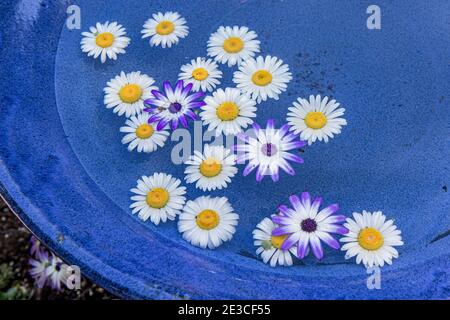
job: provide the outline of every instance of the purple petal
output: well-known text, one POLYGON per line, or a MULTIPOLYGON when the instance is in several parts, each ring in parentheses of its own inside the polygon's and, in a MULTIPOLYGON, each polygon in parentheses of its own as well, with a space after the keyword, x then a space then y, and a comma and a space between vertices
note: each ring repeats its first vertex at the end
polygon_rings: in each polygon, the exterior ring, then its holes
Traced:
POLYGON ((190 118, 195 121, 195 120, 199 120, 199 118, 197 114, 191 110, 186 110, 185 114, 190 118))
POLYGON ((281 138, 282 137, 284 137, 289 130, 290 126, 287 124, 283 125, 279 130, 281 138))
POLYGON ((301 164, 304 163, 303 157, 302 159, 300 156, 290 153, 285 153, 285 155, 283 157, 288 160, 301 164))
POLYGON ((188 123, 186 117, 183 115, 182 114, 179 118, 179 120, 185 129, 186 128, 188 127, 188 123))
POLYGON ((298 232, 294 233, 293 233, 284 240, 281 246, 281 249, 284 250, 289 250, 293 245, 299 241, 300 237, 301 234, 298 232))
POLYGON ((284 150, 284 151, 288 151, 294 149, 298 149, 303 147, 307 144, 305 142, 300 140, 301 141, 295 141, 283 144, 284 150))
POLYGON ((283 159, 280 161, 280 165, 281 169, 291 176, 295 175, 295 171, 289 163, 283 159))
POLYGON ((335 213, 339 210, 339 205, 337 204, 333 204, 321 210, 318 214, 316 218, 316 219, 318 222, 322 221, 327 218, 331 215, 335 213))
POLYGON ((306 207, 306 206, 309 207, 311 206, 311 196, 309 192, 302 192, 301 196, 301 200, 302 204, 306 207))
POLYGON ((321 206, 323 199, 322 197, 316 197, 313 202, 311 208, 312 206, 312 210, 316 213, 318 212, 320 206, 321 206))
POLYGON ((173 90, 171 86, 169 81, 164 81, 163 84, 164 92, 165 90, 166 94, 172 93, 173 95, 173 90))
POLYGON ((261 129, 261 128, 257 123, 253 123, 253 124, 252 126, 256 134, 258 134, 258 133, 261 129))
POLYGON ((279 170, 277 167, 274 172, 271 175, 272 180, 275 182, 279 181, 279 170))
POLYGON ((250 156, 250 154, 248 153, 247 153, 237 156, 236 161, 236 163, 241 164, 242 164, 249 160, 250 156))
POLYGON ((199 108, 206 105, 206 103, 202 101, 194 101, 196 102, 192 102, 188 104, 188 108, 192 109, 199 108))
POLYGON ((286 225, 290 223, 290 219, 286 216, 280 215, 276 215, 272 217, 272 221, 277 224, 282 225, 286 225))
POLYGON ((347 217, 343 215, 332 215, 322 221, 325 223, 329 223, 331 224, 336 223, 340 223, 345 221, 347 217))
POLYGON ((280 205, 278 208, 279 211, 283 214, 287 216, 289 216, 289 208, 285 205, 280 205))
POLYGON ((297 210, 301 210, 303 208, 299 197, 296 195, 294 194, 289 197, 289 200, 293 207, 297 210))
POLYGON ((143 111, 148 113, 152 113, 152 115, 155 111, 156 113, 156 109, 152 108, 145 107, 144 109, 143 107, 143 111))
POLYGON ((166 100, 166 96, 164 94, 157 90, 152 90, 151 92, 154 96, 156 98, 160 100, 166 101, 164 100, 166 100))
POLYGON ((275 236, 280 236, 292 233, 290 232, 289 232, 285 229, 287 229, 286 226, 280 226, 282 227, 278 227, 272 230, 272 235, 275 236))
POLYGON ((307 256, 308 252, 309 252, 309 248, 308 243, 309 245, 308 237, 306 236, 304 237, 303 237, 299 240, 297 250, 297 257, 300 259, 302 259, 307 256))
POLYGON ((149 123, 153 123, 160 120, 160 114, 153 114, 153 115, 149 117, 148 122, 149 123))
POLYGON ((181 95, 184 85, 184 84, 183 80, 178 80, 176 83, 175 90, 175 94, 180 95, 181 95))
POLYGON ((323 258, 324 254, 322 246, 320 240, 316 235, 312 234, 311 233, 310 240, 311 248, 314 255, 318 260, 321 260, 323 258))
POLYGON ((158 131, 163 130, 166 126, 168 122, 167 120, 163 119, 162 119, 158 122, 157 127, 157 129, 158 131))
POLYGON ((195 93, 186 98, 186 102, 189 103, 202 98, 206 95, 202 92, 198 92, 196 93, 195 93))
POLYGON ((171 129, 173 130, 177 129, 178 125, 178 120, 176 117, 174 120, 173 118, 171 122, 170 123, 171 129))
POLYGON ((259 166, 256 172, 256 180, 257 182, 261 182, 264 177, 264 171, 262 167, 260 166, 259 166))
POLYGON ((181 95, 182 97, 186 97, 190 92, 193 86, 193 85, 194 84, 190 83, 189 84, 185 86, 181 93, 181 95))
POLYGON ((255 164, 251 163, 247 164, 247 165, 243 171, 243 176, 246 176, 252 172, 257 166, 255 164))
POLYGON ((275 120, 273 119, 269 119, 267 122, 266 129, 273 130, 275 127, 275 120))
POLYGON ((324 232, 317 232, 316 235, 329 246, 334 249, 336 249, 336 250, 340 248, 340 245, 338 241, 332 236, 328 233, 324 232))

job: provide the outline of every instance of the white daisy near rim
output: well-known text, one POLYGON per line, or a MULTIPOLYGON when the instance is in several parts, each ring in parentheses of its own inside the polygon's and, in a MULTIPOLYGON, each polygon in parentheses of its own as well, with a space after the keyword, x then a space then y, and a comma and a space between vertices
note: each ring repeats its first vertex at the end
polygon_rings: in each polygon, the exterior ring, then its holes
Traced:
POLYGON ((191 62, 182 66, 181 67, 181 71, 179 74, 179 79, 183 80, 187 83, 192 83, 193 85, 192 90, 196 92, 200 90, 204 92, 208 91, 209 92, 213 91, 216 86, 220 84, 220 80, 222 77, 222 72, 218 68, 217 64, 211 59, 206 60, 205 58, 198 57, 195 59, 191 60, 191 62))
POLYGON ((208 43, 208 47, 207 51, 209 56, 213 57, 217 61, 223 64, 227 63, 229 67, 231 67, 255 56, 256 53, 260 52, 260 41, 256 39, 257 35, 254 31, 250 31, 248 27, 240 26, 227 27, 221 26, 216 32, 211 35, 208 43))
POLYGON ((185 179, 187 183, 196 183, 196 187, 204 191, 208 191, 225 188, 227 187, 228 183, 231 183, 231 178, 234 177, 238 170, 235 165, 236 161, 236 157, 230 150, 225 148, 222 146, 216 146, 204 145, 204 152, 194 151, 194 154, 185 162, 188 166, 185 170, 185 179))
POLYGON ((106 62, 107 58, 114 60, 116 60, 118 54, 122 54, 126 52, 125 49, 129 44, 131 40, 130 38, 126 37, 126 29, 116 22, 111 23, 107 22, 105 24, 97 23, 95 27, 93 26, 90 27, 90 32, 82 32, 81 48, 83 52, 87 53, 89 57, 93 55, 94 59, 100 57, 102 63, 106 62))
POLYGON ((170 47, 178 43, 180 38, 184 38, 189 34, 189 29, 184 18, 177 12, 172 12, 171 11, 164 13, 160 12, 153 14, 151 18, 146 21, 141 32, 143 39, 150 37, 150 46, 162 46, 162 48, 170 47))
POLYGON ((278 100, 281 93, 287 89, 287 85, 292 79, 292 75, 289 71, 289 66, 276 57, 268 56, 265 57, 259 56, 255 59, 247 59, 239 66, 239 70, 234 73, 233 81, 241 91, 250 96, 259 103, 268 99, 271 98, 278 100))
POLYGON ((385 263, 391 265, 393 258, 398 258, 399 254, 394 247, 403 245, 401 233, 394 224, 393 220, 386 221, 386 216, 380 211, 372 213, 365 211, 361 213, 353 213, 353 219, 348 217, 344 226, 350 231, 347 235, 339 240, 344 243, 341 250, 346 251, 345 259, 349 259, 356 256, 356 263, 360 265, 361 261, 366 267, 372 267, 374 266, 383 267, 385 263))
POLYGON ((146 113, 143 113, 133 116, 127 119, 124 126, 120 128, 120 132, 127 134, 122 139, 122 144, 128 144, 128 149, 130 152, 136 149, 139 152, 150 153, 154 151, 158 148, 163 147, 169 135, 168 130, 156 130, 156 127, 152 124, 148 123, 148 119, 150 118, 150 114, 146 113))
POLYGON ((264 263, 270 263, 271 268, 278 265, 285 266, 291 266, 293 263, 292 255, 295 255, 296 251, 296 247, 292 247, 287 250, 282 250, 281 246, 288 236, 289 235, 276 236, 272 236, 272 231, 279 226, 269 218, 265 218, 255 227, 257 228, 253 231, 254 245, 257 247, 256 254, 261 256, 264 263))
POLYGON ((142 176, 137 182, 137 187, 132 189, 131 192, 135 194, 130 198, 133 202, 130 206, 133 214, 138 213, 139 218, 144 221, 149 219, 157 226, 160 222, 165 222, 168 220, 174 220, 177 214, 179 214, 185 203, 186 197, 185 199, 186 188, 181 186, 181 181, 173 177, 169 174, 161 173, 155 173, 151 176, 142 176))
POLYGON ((222 134, 227 135, 235 135, 241 132, 254 122, 252 118, 255 118, 257 109, 255 101, 251 99, 246 95, 242 94, 240 90, 235 88, 226 88, 225 90, 219 89, 204 99, 206 105, 202 107, 202 111, 200 115, 204 125, 208 125, 208 131, 215 131, 215 135, 218 136, 222 134))
POLYGON ((202 196, 192 201, 188 201, 179 217, 178 225, 178 229, 184 239, 193 245, 206 249, 206 248, 213 249, 219 246, 223 243, 232 239, 234 233, 235 233, 239 218, 239 215, 235 213, 227 198, 225 197, 218 197, 212 198, 208 196, 202 196))
POLYGON ((289 108, 287 120, 291 128, 290 130, 297 134, 300 134, 301 139, 307 141, 310 146, 313 143, 317 140, 326 142, 327 143, 329 139, 340 133, 343 126, 347 125, 347 121, 343 118, 340 117, 344 115, 345 109, 338 107, 341 105, 335 101, 337 100, 329 100, 328 96, 321 99, 320 95, 315 96, 311 95, 308 100, 299 98, 293 104, 294 106, 289 108))
POLYGON ((145 99, 153 98, 152 91, 158 88, 152 84, 155 82, 153 78, 139 72, 139 71, 125 74, 123 71, 118 75, 109 81, 104 89, 105 96, 104 97, 104 103, 108 109, 113 109, 113 112, 121 116, 125 114, 126 117, 134 116, 140 113, 145 108, 144 103, 145 99))

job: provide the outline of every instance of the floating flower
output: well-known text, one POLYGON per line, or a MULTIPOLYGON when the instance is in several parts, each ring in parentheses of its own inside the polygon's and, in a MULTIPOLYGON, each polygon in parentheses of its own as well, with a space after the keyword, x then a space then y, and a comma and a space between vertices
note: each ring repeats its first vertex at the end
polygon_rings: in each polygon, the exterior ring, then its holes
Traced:
POLYGON ((182 66, 181 71, 179 75, 179 79, 183 80, 187 83, 193 83, 193 91, 197 92, 201 90, 204 92, 209 91, 213 91, 216 86, 220 84, 220 80, 222 77, 222 72, 218 68, 217 64, 213 60, 209 59, 207 60, 203 58, 198 57, 197 59, 193 59, 190 63, 182 66))
POLYGON ((324 254, 321 242, 325 243, 333 249, 340 249, 339 242, 330 234, 345 234, 349 231, 340 224, 345 221, 345 216, 335 214, 339 209, 338 204, 333 204, 319 211, 322 201, 321 197, 312 198, 308 192, 303 192, 300 199, 297 195, 291 195, 289 199, 293 207, 293 210, 284 205, 279 207, 280 214, 272 218, 273 222, 281 226, 273 230, 272 236, 287 236, 281 247, 282 250, 289 250, 292 246, 297 245, 297 257, 302 259, 308 255, 310 246, 315 257, 320 260, 323 258, 324 254))
POLYGON ((248 27, 240 27, 236 26, 232 27, 225 27, 221 26, 216 32, 211 35, 208 44, 208 55, 212 57, 217 61, 223 64, 228 63, 228 66, 231 67, 255 56, 255 53, 260 52, 260 41, 256 39, 257 35, 254 31, 250 31, 248 27))
POLYGON ((330 101, 328 97, 321 98, 320 94, 315 97, 311 95, 308 101, 305 99, 298 98, 293 107, 290 107, 287 119, 292 131, 297 134, 310 145, 317 140, 328 142, 329 138, 333 138, 335 134, 340 134, 342 126, 347 125, 346 119, 340 117, 345 113, 345 108, 339 108, 340 104, 333 100, 330 101))
POLYGON ((256 255, 261 255, 261 257, 266 264, 270 262, 270 267, 275 267, 276 265, 287 266, 291 266, 293 263, 292 256, 290 255, 295 255, 296 250, 294 246, 287 250, 282 250, 281 246, 287 237, 287 235, 277 236, 273 236, 272 231, 279 226, 274 224, 271 219, 265 218, 255 227, 257 228, 253 231, 254 245, 258 247, 256 251, 256 255))
POLYGON ((132 116, 131 118, 127 119, 124 126, 120 128, 120 132, 127 133, 122 139, 122 144, 128 144, 128 150, 132 151, 137 148, 137 152, 141 152, 150 153, 154 151, 159 147, 163 147, 169 135, 168 130, 161 130, 157 131, 153 124, 149 124, 148 120, 151 116, 145 112, 136 116, 132 116))
POLYGON ((126 74, 122 71, 119 75, 109 81, 104 89, 105 96, 104 99, 104 103, 108 109, 113 108, 113 112, 121 116, 125 114, 128 117, 136 115, 144 109, 144 100, 153 97, 152 90, 157 89, 153 84, 155 82, 153 78, 139 72, 133 72, 126 74))
POLYGON ((29 271, 30 275, 34 279, 36 284, 39 288, 43 288, 47 282, 48 277, 47 274, 47 269, 49 265, 50 267, 51 262, 49 256, 46 252, 41 252, 39 256, 36 256, 36 259, 29 259, 29 263, 31 267, 29 271))
POLYGON ((179 13, 170 11, 163 14, 160 12, 153 14, 151 18, 146 21, 141 32, 143 34, 141 38, 146 38, 150 37, 150 46, 162 46, 162 48, 170 47, 178 43, 180 38, 184 38, 189 34, 189 29, 186 25, 186 21, 179 13))
POLYGON ((191 118, 193 120, 198 120, 198 117, 194 110, 205 105, 205 102, 199 100, 204 97, 204 92, 199 92, 192 94, 190 94, 193 84, 191 83, 184 86, 183 80, 179 80, 176 84, 175 88, 173 89, 168 81, 163 83, 165 94, 153 89, 152 93, 156 97, 145 100, 145 104, 155 108, 146 108, 143 110, 154 114, 149 119, 149 123, 157 122, 157 130, 162 130, 169 122, 172 130, 177 129, 179 122, 185 127, 189 126, 187 118, 191 118))
POLYGON ((135 201, 130 205, 133 214, 138 213, 139 218, 144 221, 150 220, 157 226, 161 221, 174 220, 177 214, 179 214, 184 204, 186 199, 184 195, 186 192, 186 187, 180 186, 181 181, 168 174, 162 173, 156 173, 151 176, 142 176, 137 182, 137 187, 132 189, 131 192, 137 194, 131 197, 131 201, 135 201))
POLYGON ((107 58, 115 60, 117 59, 117 54, 122 54, 126 52, 124 49, 129 45, 131 39, 125 36, 126 34, 125 28, 116 22, 111 23, 107 22, 105 24, 97 23, 95 27, 90 27, 90 32, 82 32, 83 38, 81 41, 81 47, 82 51, 88 53, 88 56, 93 56, 96 60, 100 55, 101 62, 105 64, 107 58))
POLYGON ((279 129, 275 129, 274 124, 274 120, 270 119, 267 123, 266 129, 261 129, 259 125, 255 123, 253 125, 254 138, 242 133, 237 135, 238 139, 244 142, 244 144, 239 144, 235 146, 236 151, 241 152, 237 159, 237 163, 241 163, 249 161, 242 174, 246 176, 257 168, 256 175, 256 181, 261 181, 265 175, 270 175, 273 181, 279 181, 279 168, 290 175, 294 175, 295 171, 287 161, 292 161, 298 163, 303 163, 304 161, 300 156, 290 153, 290 150, 301 148, 307 144, 303 141, 297 140, 298 136, 288 132, 290 127, 286 124, 279 129))
POLYGON ((235 232, 235 228, 238 223, 239 215, 234 212, 226 197, 220 197, 212 198, 208 196, 202 196, 193 201, 188 201, 179 217, 178 228, 184 239, 195 246, 212 249, 218 247, 224 242, 231 240, 235 232))
POLYGON ((367 267, 371 267, 376 266, 383 267, 385 262, 390 265, 392 264, 392 259, 399 256, 398 252, 394 247, 403 245, 401 233, 394 224, 393 220, 386 221, 386 216, 380 211, 372 213, 364 211, 361 213, 353 213, 353 219, 348 217, 344 226, 349 229, 349 233, 344 237, 339 240, 344 243, 341 250, 346 251, 345 259, 349 259, 355 256, 357 264, 363 263, 367 267))
POLYGON ((236 158, 230 151, 222 146, 215 146, 205 145, 203 154, 195 150, 194 153, 186 162, 188 166, 185 171, 186 176, 185 179, 187 183, 192 183, 196 182, 196 188, 202 189, 204 191, 226 188, 228 183, 231 183, 231 178, 234 177, 238 170, 235 166, 236 158))
POLYGON ((237 84, 237 88, 241 89, 245 93, 249 95, 259 103, 268 99, 266 98, 271 98, 278 100, 280 94, 287 89, 287 84, 292 78, 288 65, 284 64, 282 60, 275 57, 267 56, 264 58, 260 56, 255 59, 247 59, 239 66, 239 70, 234 73, 233 81, 237 84))
POLYGON ((234 88, 226 88, 225 90, 219 89, 210 96, 206 96, 205 101, 206 105, 201 109, 203 110, 200 115, 204 125, 208 125, 208 131, 215 131, 216 136, 221 134, 230 135, 235 135, 241 132, 251 124, 253 123, 253 118, 255 118, 257 109, 256 102, 245 95, 238 89, 234 88))

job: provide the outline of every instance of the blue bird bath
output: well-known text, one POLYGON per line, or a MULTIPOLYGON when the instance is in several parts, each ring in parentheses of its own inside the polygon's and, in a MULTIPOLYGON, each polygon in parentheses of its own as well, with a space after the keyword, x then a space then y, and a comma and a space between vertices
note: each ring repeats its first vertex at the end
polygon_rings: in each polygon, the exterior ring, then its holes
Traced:
MULTIPOLYGON (((93 1, 3 0, 0 5, 1 37, 0 192, 23 222, 44 242, 67 262, 79 266, 84 274, 109 290, 125 298, 302 299, 444 299, 450 297, 450 152, 450 44, 449 40, 450 5, 448 1, 380 1, 382 24, 380 30, 369 30, 366 25, 368 3, 359 1, 315 1, 311 0, 225 1, 93 1), (277 185, 268 178, 257 184, 253 176, 242 177, 242 169, 227 189, 212 191, 212 196, 227 196, 240 218, 234 238, 215 250, 205 250, 189 245, 178 233, 175 221, 156 226, 140 220, 130 212, 130 190, 141 176, 161 171, 183 178, 184 165, 173 165, 170 154, 175 142, 168 142, 165 147, 149 155, 130 152, 120 142, 123 135, 118 130, 126 121, 103 106, 103 92, 106 82, 121 72, 140 71, 152 76, 159 87, 165 79, 175 82, 181 65, 199 56, 205 56, 208 37, 220 26, 245 25, 259 34, 262 54, 277 56, 290 66, 294 78, 278 101, 269 100, 259 105, 256 121, 261 124, 274 117, 279 125, 285 122, 287 109, 298 98, 317 94, 332 96, 345 107, 348 124, 341 133, 327 144, 317 143, 305 148, 303 165, 295 166, 297 176, 282 175, 277 185), (318 262, 310 256, 291 267, 271 268, 256 257, 251 231, 260 220, 274 213, 279 204, 288 203, 289 194, 306 191, 323 196, 325 204, 340 203, 340 213, 350 217, 352 212, 380 210, 400 228, 405 245, 399 248, 400 257, 381 270, 381 290, 368 290, 366 269, 345 258, 342 251, 327 250, 323 261, 318 262), (131 40, 126 53, 103 65, 80 51, 81 32, 98 22, 117 21, 125 27, 131 40), (190 35, 171 48, 151 47, 140 35, 143 23, 157 11, 176 11, 186 18, 190 35), (73 4, 80 6, 81 30, 66 28, 67 7, 73 4)), ((237 69, 219 66, 224 73, 222 87, 233 86, 232 73, 237 69)), ((195 199, 205 193, 185 183, 188 188, 187 199, 195 199)))

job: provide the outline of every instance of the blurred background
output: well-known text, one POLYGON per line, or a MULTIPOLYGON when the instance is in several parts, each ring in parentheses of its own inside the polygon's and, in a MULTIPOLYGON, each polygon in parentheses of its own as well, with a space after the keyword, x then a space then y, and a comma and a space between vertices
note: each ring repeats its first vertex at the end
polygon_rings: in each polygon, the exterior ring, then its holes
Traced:
POLYGON ((0 197, 0 300, 15 300, 19 299, 32 300, 55 300, 59 299, 82 300, 92 299, 96 300, 117 299, 115 296, 81 276, 79 283, 79 289, 71 289, 66 286, 64 263, 37 240, 9 209, 0 197))

